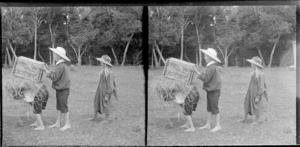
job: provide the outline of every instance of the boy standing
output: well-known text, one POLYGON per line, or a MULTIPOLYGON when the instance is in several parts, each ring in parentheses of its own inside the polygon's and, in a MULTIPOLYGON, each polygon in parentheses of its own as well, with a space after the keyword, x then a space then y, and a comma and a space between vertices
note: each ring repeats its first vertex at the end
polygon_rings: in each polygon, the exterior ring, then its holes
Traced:
POLYGON ((53 81, 52 86, 56 91, 56 95, 57 101, 56 105, 57 113, 57 118, 55 124, 54 124, 48 127, 51 128, 55 127, 59 128, 60 126, 61 115, 65 113, 66 121, 65 126, 60 129, 62 131, 71 128, 69 117, 69 112, 67 103, 70 90, 70 82, 69 71, 67 67, 66 61, 70 61, 68 57, 66 56, 66 52, 64 48, 60 47, 56 47, 58 48, 49 48, 50 50, 54 52, 54 59, 56 62, 55 71, 49 71, 45 65, 45 70, 47 73, 47 77, 51 79, 53 81))
POLYGON ((210 129, 211 127, 211 123, 212 115, 216 115, 216 124, 215 128, 211 130, 211 132, 215 132, 221 129, 220 120, 220 115, 218 106, 219 96, 220 98, 221 80, 220 73, 217 65, 216 64, 217 62, 221 62, 217 57, 217 53, 215 49, 211 48, 206 49, 208 50, 201 50, 205 55, 205 60, 207 64, 206 72, 201 72, 196 68, 195 68, 197 73, 199 74, 198 78, 203 81, 203 88, 207 93, 207 110, 209 114, 206 125, 198 129, 210 129))

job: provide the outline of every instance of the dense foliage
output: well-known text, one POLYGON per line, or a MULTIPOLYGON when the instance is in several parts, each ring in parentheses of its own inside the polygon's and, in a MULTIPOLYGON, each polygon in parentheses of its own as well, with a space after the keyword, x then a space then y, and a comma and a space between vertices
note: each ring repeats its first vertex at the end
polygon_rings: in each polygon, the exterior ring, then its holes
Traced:
POLYGON ((272 66, 283 65, 280 62, 284 55, 291 50, 295 40, 296 22, 296 6, 285 6, 178 6, 174 7, 166 6, 153 6, 149 7, 149 41, 150 47, 149 54, 150 64, 157 67, 163 63, 159 61, 169 57, 175 57, 198 64, 200 66, 204 65, 203 59, 203 55, 199 54, 199 49, 206 49, 209 47, 215 48, 218 52, 218 56, 224 66, 243 66, 248 64, 244 60, 256 56, 263 58, 264 64, 270 67, 272 66))
POLYGON ((73 64, 81 65, 82 64, 91 64, 89 65, 99 64, 95 58, 107 53, 111 58, 113 64, 118 65, 119 63, 126 64, 132 64, 136 65, 141 63, 141 43, 142 39, 141 30, 141 21, 142 7, 118 6, 120 7, 2 7, 2 62, 9 66, 12 65, 16 56, 26 56, 41 61, 53 64, 53 56, 48 48, 51 47, 63 46, 67 50, 67 54, 71 60, 73 64))

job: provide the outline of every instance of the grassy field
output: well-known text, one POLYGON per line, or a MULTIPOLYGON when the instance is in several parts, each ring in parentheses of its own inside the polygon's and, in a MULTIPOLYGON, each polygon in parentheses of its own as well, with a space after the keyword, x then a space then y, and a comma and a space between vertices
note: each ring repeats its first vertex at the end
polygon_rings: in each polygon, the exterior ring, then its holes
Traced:
MULTIPOLYGON (((222 130, 213 134, 207 130, 198 130, 199 127, 205 125, 207 116, 206 105, 206 94, 202 89, 202 82, 196 79, 192 80, 198 85, 198 91, 200 92, 201 98, 199 101, 197 109, 193 114, 193 121, 196 128, 196 132, 186 132, 178 126, 185 124, 182 115, 180 120, 177 120, 176 109, 168 107, 163 107, 158 103, 157 98, 149 86, 148 113, 148 145, 226 145, 231 144, 235 145, 246 144, 296 144, 296 84, 296 76, 295 71, 290 71, 285 68, 277 68, 267 69, 264 71, 268 88, 269 102, 269 112, 265 115, 267 119, 263 123, 253 127, 250 123, 254 121, 254 116, 251 116, 249 120, 244 124, 237 121, 243 117, 243 104, 250 79, 251 68, 233 68, 222 69, 222 79, 223 85, 219 104, 221 119, 222 130), (174 115, 171 115, 171 120, 173 123, 173 128, 168 121, 166 115, 173 113, 172 111, 175 111, 174 115)), ((149 81, 150 85, 153 77, 162 75, 162 69, 158 70, 153 70, 149 71, 149 81)))
MULTIPOLYGON (((145 127, 145 110, 144 87, 144 77, 143 70, 139 67, 115 67, 114 70, 115 79, 117 84, 119 101, 113 100, 115 106, 110 119, 110 123, 102 125, 103 124, 98 123, 102 121, 103 115, 98 115, 98 119, 96 122, 86 121, 93 115, 93 102, 95 93, 99 79, 98 76, 100 66, 83 66, 81 67, 76 67, 75 71, 70 71, 71 81, 71 89, 69 99, 70 117, 72 128, 62 133, 59 129, 51 129, 47 127, 54 123, 56 118, 56 103, 55 92, 51 87, 51 81, 44 77, 44 81, 50 93, 50 95, 46 109, 43 112, 43 119, 45 127, 45 131, 35 131, 29 125, 36 120, 33 114, 28 121, 26 114, 22 114, 21 120, 24 122, 22 126, 18 119, 18 109, 15 104, 14 100, 8 99, 8 98, 2 85, 3 119, 3 146, 18 145, 144 145, 145 127)), ((5 82, 5 77, 10 74, 12 69, 8 69, 2 68, 2 78, 4 84, 5 82)), ((64 119, 61 125, 64 125, 64 119)))

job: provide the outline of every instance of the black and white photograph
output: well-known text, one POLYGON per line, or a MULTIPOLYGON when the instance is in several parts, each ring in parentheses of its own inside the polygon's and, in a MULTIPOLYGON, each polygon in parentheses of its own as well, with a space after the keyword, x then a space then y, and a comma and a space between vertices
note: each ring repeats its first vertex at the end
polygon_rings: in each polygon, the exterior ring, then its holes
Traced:
POLYGON ((287 2, 243 1, 168 2, 164 1, 142 2, 118 2, 114 1, 58 3, 16 2, 1 3, 2 71, 2 123, 2 146, 163 146, 274 145, 293 145, 300 144, 300 86, 299 53, 299 13, 300 3, 292 0, 287 2))
POLYGON ((142 64, 142 6, 65 6, 61 7, 37 6, 25 5, 1 8, 2 44, 2 121, 3 132, 2 146, 34 146, 57 145, 61 146, 82 145, 102 146, 117 145, 145 146, 145 113, 144 72, 142 64))
POLYGON ((148 72, 148 131, 147 145, 153 146, 160 145, 170 145, 174 146, 181 145, 277 145, 291 145, 296 144, 296 107, 295 103, 296 91, 296 5, 219 5, 213 6, 177 5, 175 6, 149 6, 149 43, 148 58, 150 68, 148 72))

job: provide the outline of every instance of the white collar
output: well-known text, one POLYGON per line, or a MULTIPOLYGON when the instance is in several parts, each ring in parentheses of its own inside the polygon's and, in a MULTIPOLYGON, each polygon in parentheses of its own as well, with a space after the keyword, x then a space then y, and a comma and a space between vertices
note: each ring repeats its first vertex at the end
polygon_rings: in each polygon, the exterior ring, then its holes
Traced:
POLYGON ((56 64, 57 65, 60 63, 64 62, 64 59, 61 59, 57 61, 56 64))
POLYGON ((213 60, 211 61, 207 64, 207 67, 217 62, 213 60))

